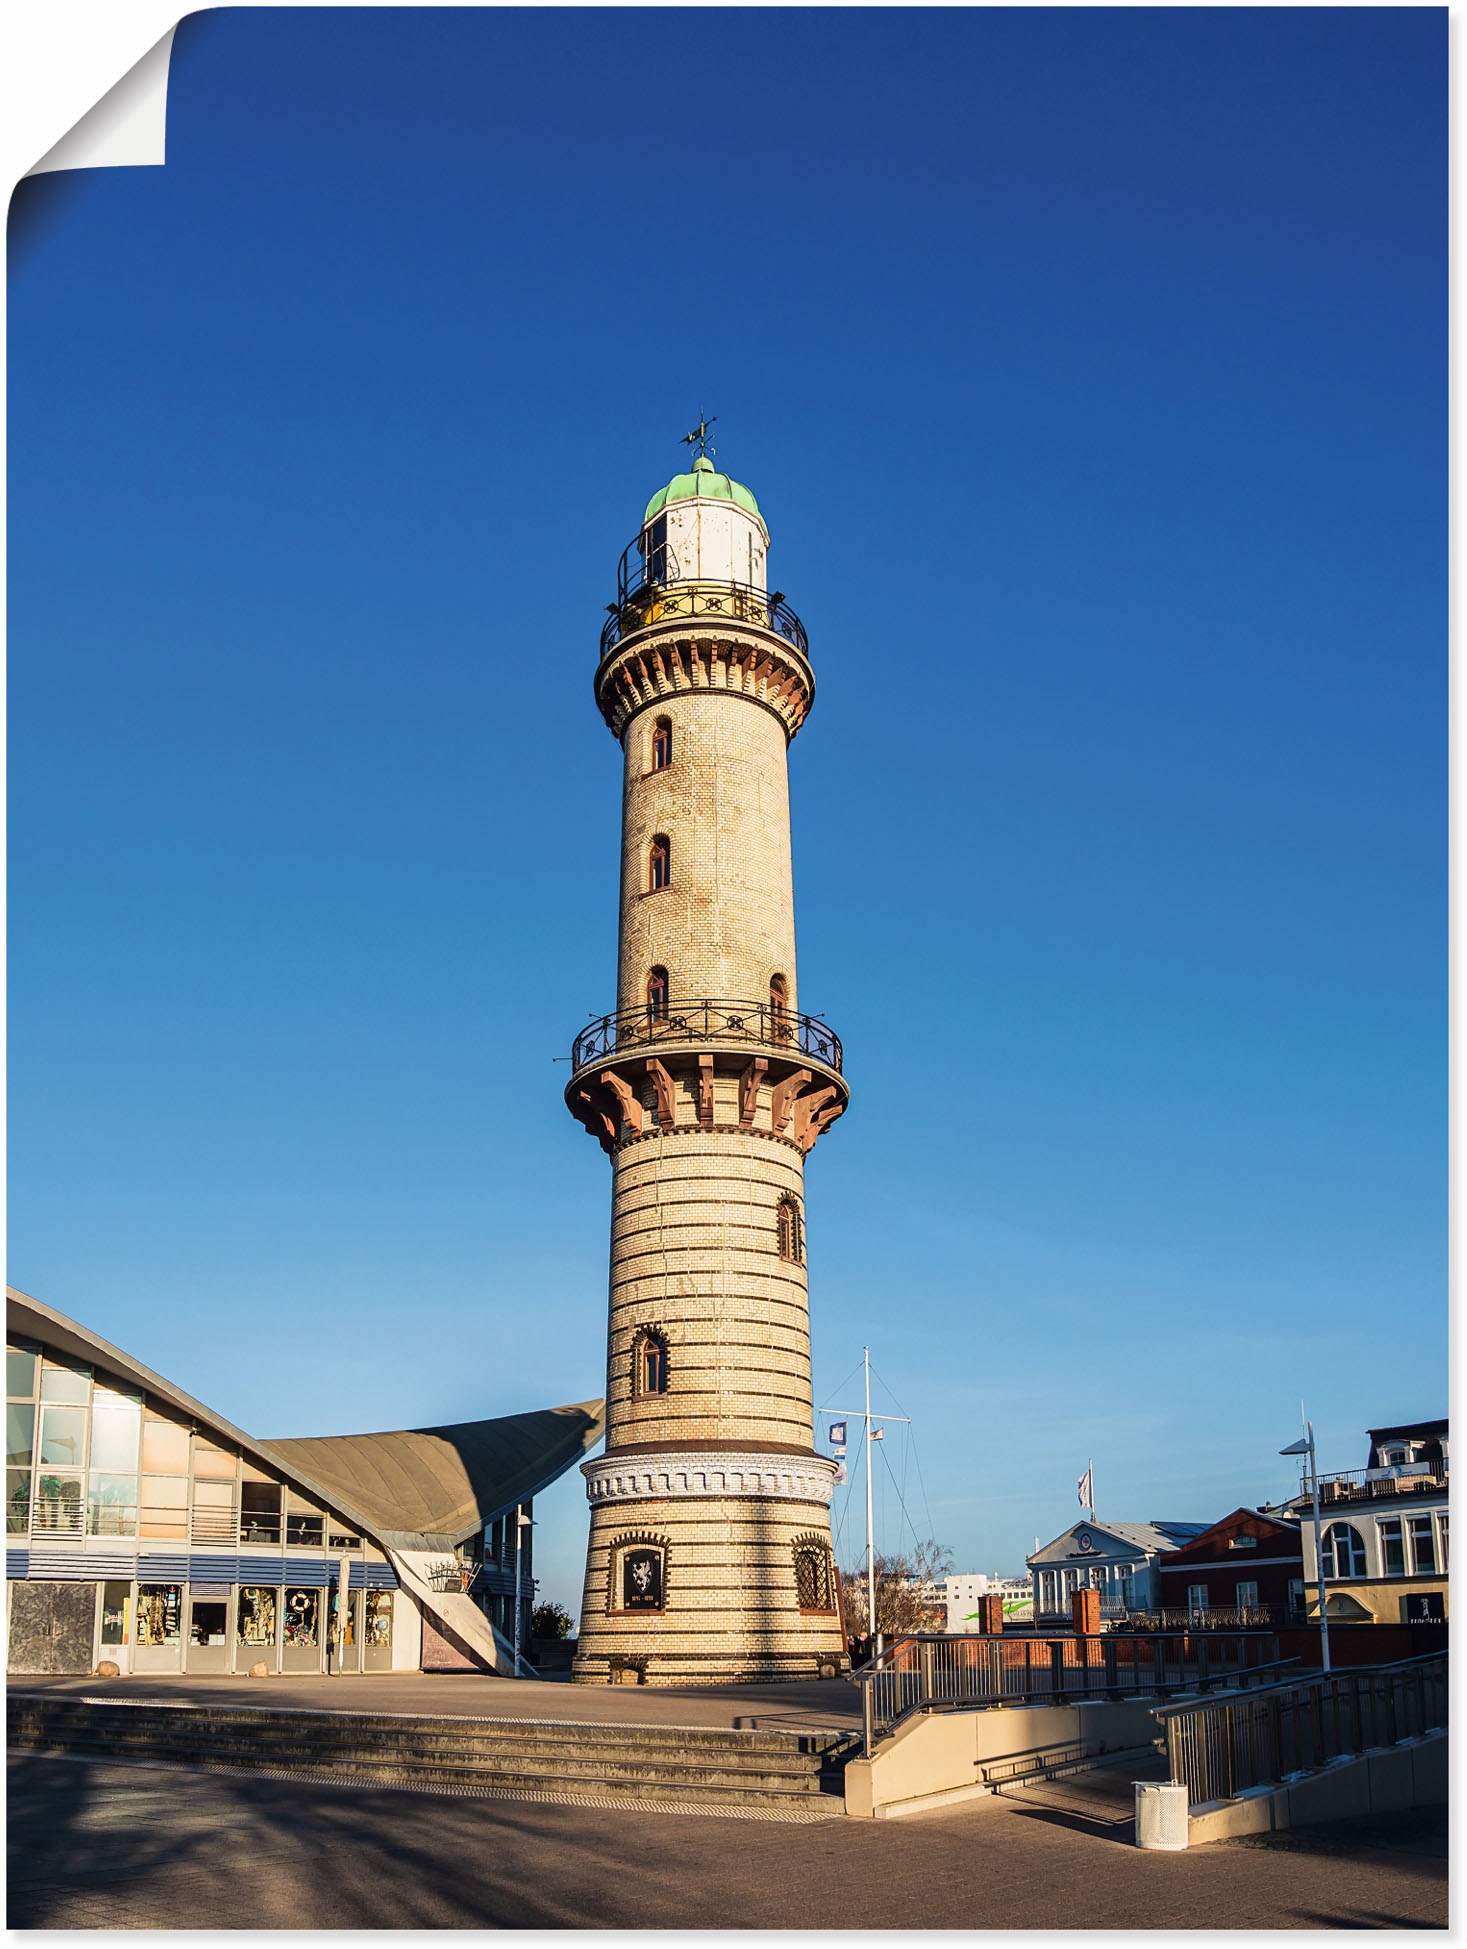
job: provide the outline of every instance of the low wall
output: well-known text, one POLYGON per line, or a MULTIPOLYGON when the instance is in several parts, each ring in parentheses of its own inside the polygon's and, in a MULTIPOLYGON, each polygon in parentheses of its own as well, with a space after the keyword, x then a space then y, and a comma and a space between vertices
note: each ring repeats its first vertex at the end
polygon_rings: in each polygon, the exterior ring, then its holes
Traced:
POLYGON ((1188 1846, 1239 1836, 1446 1803, 1448 1795, 1448 1733, 1436 1731, 1341 1761, 1296 1781, 1255 1789, 1233 1798, 1193 1810, 1188 1823, 1188 1846))
MULTIPOLYGON (((1331 1668, 1340 1669, 1394 1663, 1417 1657, 1447 1652, 1449 1625, 1444 1621, 1407 1624, 1383 1623, 1342 1623, 1331 1617, 1329 1624, 1331 1668)), ((1317 1622, 1278 1628, 1279 1658, 1298 1658, 1304 1666, 1319 1667, 1321 1660, 1320 1630, 1317 1622)))
POLYGON ((869 1758, 848 1763, 844 1778, 847 1815, 881 1817, 944 1805, 991 1791, 981 1770, 1002 1760, 1031 1758, 1035 1761, 1076 1748, 1086 1758, 1153 1747, 1160 1730, 1147 1701, 1101 1701, 1049 1706, 992 1706, 915 1714, 869 1758))

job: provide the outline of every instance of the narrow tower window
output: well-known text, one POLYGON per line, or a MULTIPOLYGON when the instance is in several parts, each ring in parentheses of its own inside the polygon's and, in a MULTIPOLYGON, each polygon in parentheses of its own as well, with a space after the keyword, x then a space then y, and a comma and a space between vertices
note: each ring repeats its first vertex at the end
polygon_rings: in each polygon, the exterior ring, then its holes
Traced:
POLYGON ((653 839, 650 855, 650 889, 654 891, 663 889, 670 885, 670 864, 671 852, 670 843, 666 836, 659 835, 653 839))
POLYGON ((649 1022, 655 1023, 666 1020, 669 1011, 670 985, 668 974, 665 968, 655 966, 650 972, 647 983, 647 1009, 649 1022))
POLYGON ((645 1331, 637 1336, 633 1351, 633 1391, 639 1396, 663 1394, 667 1392, 667 1343, 661 1334, 654 1331, 645 1331))
POLYGON ((771 1022, 772 1040, 783 1041, 789 1037, 789 1004, 788 983, 783 975, 777 973, 771 976, 769 988, 769 1002, 771 1022))
POLYGON ((673 737, 671 721, 665 717, 661 717, 656 720, 652 743, 652 770, 657 771, 668 768, 672 762, 673 737))
POLYGON ((803 1262, 803 1244, 801 1218, 798 1203, 791 1195, 780 1198, 777 1211, 778 1245, 780 1258, 796 1263, 803 1262))

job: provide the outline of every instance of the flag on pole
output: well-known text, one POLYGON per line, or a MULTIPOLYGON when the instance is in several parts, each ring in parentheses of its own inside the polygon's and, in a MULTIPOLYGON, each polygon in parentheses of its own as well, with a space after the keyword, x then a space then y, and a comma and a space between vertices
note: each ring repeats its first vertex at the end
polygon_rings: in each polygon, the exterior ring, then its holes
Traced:
POLYGON ((1086 1470, 1079 1480, 1077 1487, 1079 1504, 1086 1508, 1093 1508, 1093 1491, 1092 1468, 1088 1465, 1086 1470))
POLYGON ((832 1422, 828 1432, 828 1438, 832 1446, 837 1449, 844 1449, 847 1442, 847 1423, 843 1420, 836 1422, 832 1422))

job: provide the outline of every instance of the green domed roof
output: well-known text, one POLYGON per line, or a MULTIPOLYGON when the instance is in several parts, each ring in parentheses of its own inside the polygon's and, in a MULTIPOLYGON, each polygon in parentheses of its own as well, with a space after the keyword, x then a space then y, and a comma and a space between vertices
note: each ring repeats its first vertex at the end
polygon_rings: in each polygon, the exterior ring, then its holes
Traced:
POLYGON ((669 504, 697 497, 730 500, 757 516, 760 512, 754 495, 748 488, 717 471, 707 456, 700 456, 693 464, 692 471, 675 477, 652 497, 647 506, 643 519, 644 526, 669 504))

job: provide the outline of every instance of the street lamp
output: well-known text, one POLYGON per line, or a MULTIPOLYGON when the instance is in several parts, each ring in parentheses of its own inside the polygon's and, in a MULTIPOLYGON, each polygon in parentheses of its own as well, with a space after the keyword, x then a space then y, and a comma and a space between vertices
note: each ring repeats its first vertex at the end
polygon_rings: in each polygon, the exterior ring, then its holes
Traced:
POLYGON ((534 1525, 533 1519, 524 1512, 523 1506, 519 1505, 516 1510, 515 1523, 515 1584, 513 1645, 515 1676, 520 1677, 522 1621, 522 1554, 523 1532, 534 1525))
POLYGON ((1307 1456, 1312 1497, 1314 1533, 1319 1600, 1322 1665, 1325 1674, 1331 1671, 1327 1616, 1327 1597, 1323 1564, 1319 1488, 1312 1422, 1305 1420, 1305 1436, 1278 1452, 1283 1456, 1307 1456))

